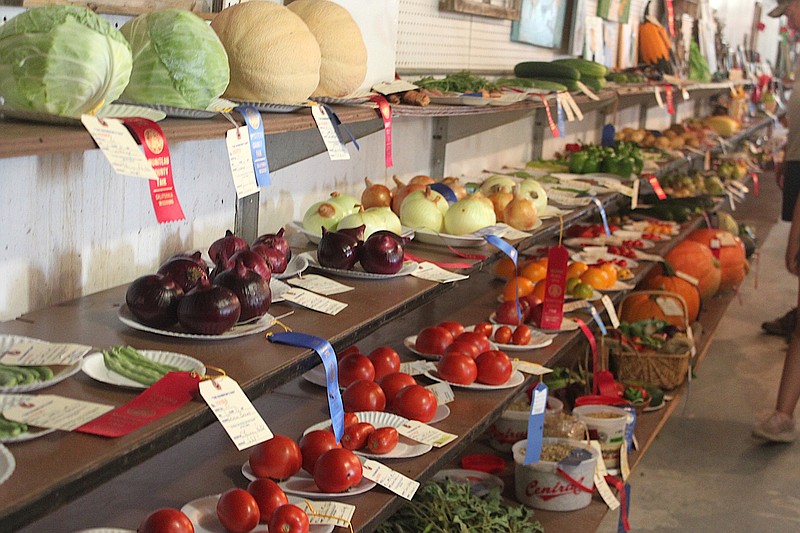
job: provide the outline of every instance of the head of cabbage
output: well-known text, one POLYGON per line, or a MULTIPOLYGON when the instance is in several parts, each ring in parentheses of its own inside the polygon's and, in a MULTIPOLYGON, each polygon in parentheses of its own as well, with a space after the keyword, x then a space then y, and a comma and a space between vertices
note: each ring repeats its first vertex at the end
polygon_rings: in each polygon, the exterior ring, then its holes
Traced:
POLYGON ((19 111, 47 113, 75 117, 92 112, 117 99, 128 83, 132 64, 131 50, 126 40, 112 25, 87 8, 67 5, 51 5, 22 12, 0 26, 0 96, 6 106, 19 111))
POLYGON ((185 108, 206 109, 212 101, 223 93, 229 82, 230 74, 227 53, 215 32, 204 20, 189 11, 178 9, 163 9, 136 17, 123 25, 120 30, 131 46, 133 55, 133 68, 130 81, 122 96, 122 100, 138 103, 167 105, 185 108))

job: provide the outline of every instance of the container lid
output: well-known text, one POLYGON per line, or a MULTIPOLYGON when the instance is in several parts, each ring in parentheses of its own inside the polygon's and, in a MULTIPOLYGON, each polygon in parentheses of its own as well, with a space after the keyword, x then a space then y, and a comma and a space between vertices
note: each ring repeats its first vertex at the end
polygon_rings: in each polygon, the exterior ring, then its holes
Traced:
POLYGON ((462 468, 484 472, 492 474, 502 472, 505 468, 505 460, 500 456, 489 454, 473 454, 465 456, 461 459, 461 464, 462 468))

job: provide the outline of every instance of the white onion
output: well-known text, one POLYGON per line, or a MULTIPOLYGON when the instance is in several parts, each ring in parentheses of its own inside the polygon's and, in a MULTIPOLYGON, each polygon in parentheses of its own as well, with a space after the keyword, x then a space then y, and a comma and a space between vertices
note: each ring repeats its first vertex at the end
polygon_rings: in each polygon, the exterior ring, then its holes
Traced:
POLYGON ((359 200, 354 196, 347 194, 342 194, 338 192, 333 192, 330 196, 329 202, 334 203, 340 206, 344 212, 344 216, 350 215, 359 211, 360 207, 359 200))
POLYGON ((380 230, 387 230, 399 234, 402 232, 402 226, 398 217, 388 207, 373 207, 347 216, 342 219, 337 226, 337 230, 355 228, 364 225, 365 227, 363 239, 366 240, 373 233, 380 230))
POLYGON ((450 207, 445 216, 445 231, 450 234, 455 235, 464 235, 485 227, 490 226, 496 223, 496 218, 492 204, 480 191, 466 197, 450 207))
POLYGON ((448 203, 442 195, 428 187, 425 191, 415 191, 408 195, 403 202, 400 209, 400 219, 402 224, 408 227, 418 229, 425 229, 440 233, 443 230, 444 216, 448 209, 448 203))
POLYGON ((542 211, 547 205, 547 193, 539 182, 532 178, 526 178, 519 185, 519 191, 524 194, 526 194, 532 198, 537 211, 537 213, 542 211))
POLYGON ((316 235, 321 236, 322 232, 321 228, 324 227, 329 230, 334 230, 345 215, 343 210, 338 204, 327 201, 321 201, 312 205, 306 212, 303 218, 303 228, 308 232, 316 235))
POLYGON ((480 191, 486 196, 496 191, 511 192, 513 191, 516 185, 516 181, 509 176, 501 175, 493 175, 483 181, 480 187, 480 191))

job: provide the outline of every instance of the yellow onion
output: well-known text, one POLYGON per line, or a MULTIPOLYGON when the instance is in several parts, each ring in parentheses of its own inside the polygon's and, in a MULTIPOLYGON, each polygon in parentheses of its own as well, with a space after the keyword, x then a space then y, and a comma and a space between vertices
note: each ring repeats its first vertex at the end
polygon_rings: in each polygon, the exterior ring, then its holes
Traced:
POLYGON ((493 205, 489 199, 479 191, 466 197, 450 207, 445 215, 445 231, 450 234, 455 235, 464 235, 494 224, 496 223, 496 217, 494 211, 493 205))
POLYGON ((402 227, 399 217, 392 210, 387 207, 374 207, 365 210, 363 209, 342 219, 337 226, 337 230, 356 228, 364 224, 365 228, 363 238, 365 240, 373 233, 380 230, 387 230, 399 234, 402 232, 402 227))
POLYGON ((426 186, 420 183, 414 184, 406 184, 399 179, 395 174, 393 177, 396 187, 393 193, 393 197, 391 207, 392 211, 399 215, 403 200, 411 193, 417 190, 424 190, 426 186))
POLYGON ((514 198, 514 194, 508 191, 501 190, 497 190, 488 195, 489 200, 491 200, 497 221, 502 222, 504 221, 504 210, 507 204, 514 198))
POLYGON ((342 209, 345 216, 355 213, 359 210, 360 206, 358 199, 351 195, 337 192, 332 192, 330 196, 329 202, 339 205, 342 209))
POLYGON ((328 201, 321 201, 312 205, 306 212, 303 218, 303 228, 308 232, 321 237, 323 227, 329 230, 334 230, 345 215, 343 209, 336 203, 328 201))
POLYGON ((537 220, 537 210, 533 200, 529 195, 520 193, 518 189, 513 198, 505 207, 504 212, 504 222, 513 228, 525 231, 533 229, 537 220))
POLYGON ((373 183, 368 177, 365 177, 365 181, 366 187, 361 196, 361 205, 366 209, 373 207, 391 207, 392 195, 391 190, 387 187, 385 185, 373 183))
POLYGON ((429 187, 424 190, 415 191, 408 195, 403 202, 400 212, 400 218, 401 222, 404 226, 416 229, 425 229, 440 233, 443 230, 444 216, 448 209, 448 203, 442 195, 429 187))
POLYGON ((454 193, 457 199, 460 200, 464 198, 467 194, 467 190, 458 177, 449 176, 444 178, 441 183, 448 186, 454 193))
POLYGON ((415 184, 428 185, 432 184, 436 181, 429 176, 425 175, 416 175, 409 181, 409 185, 417 185, 415 184))
POLYGON ((483 181, 480 187, 480 191, 487 196, 493 192, 498 191, 513 192, 516 182, 514 179, 509 176, 501 175, 493 175, 483 181))
POLYGON ((532 178, 526 178, 519 185, 519 190, 522 194, 526 194, 532 198, 538 214, 540 212, 547 206, 547 194, 545 190, 539 182, 532 178))

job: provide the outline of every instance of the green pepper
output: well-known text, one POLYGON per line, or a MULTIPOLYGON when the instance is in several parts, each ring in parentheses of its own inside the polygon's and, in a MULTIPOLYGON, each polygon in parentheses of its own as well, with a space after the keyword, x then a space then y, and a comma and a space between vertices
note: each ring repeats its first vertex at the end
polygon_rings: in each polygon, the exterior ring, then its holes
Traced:
POLYGON ((589 157, 588 151, 578 151, 570 155, 569 160, 569 172, 576 174, 581 174, 585 173, 584 168, 589 157))
POLYGON ((616 157, 608 157, 604 158, 600 166, 600 169, 602 172, 616 175, 620 175, 619 167, 621 160, 616 157))
POLYGON ((643 167, 643 162, 642 158, 638 154, 638 150, 632 155, 633 163, 633 173, 637 176, 642 173, 643 167))
POLYGON ((621 158, 617 162, 617 168, 615 174, 628 179, 631 175, 635 173, 635 165, 634 158, 630 156, 621 158))
POLYGON ((589 154, 586 161, 583 166, 583 174, 586 174, 599 172, 602 158, 599 154, 589 154))

